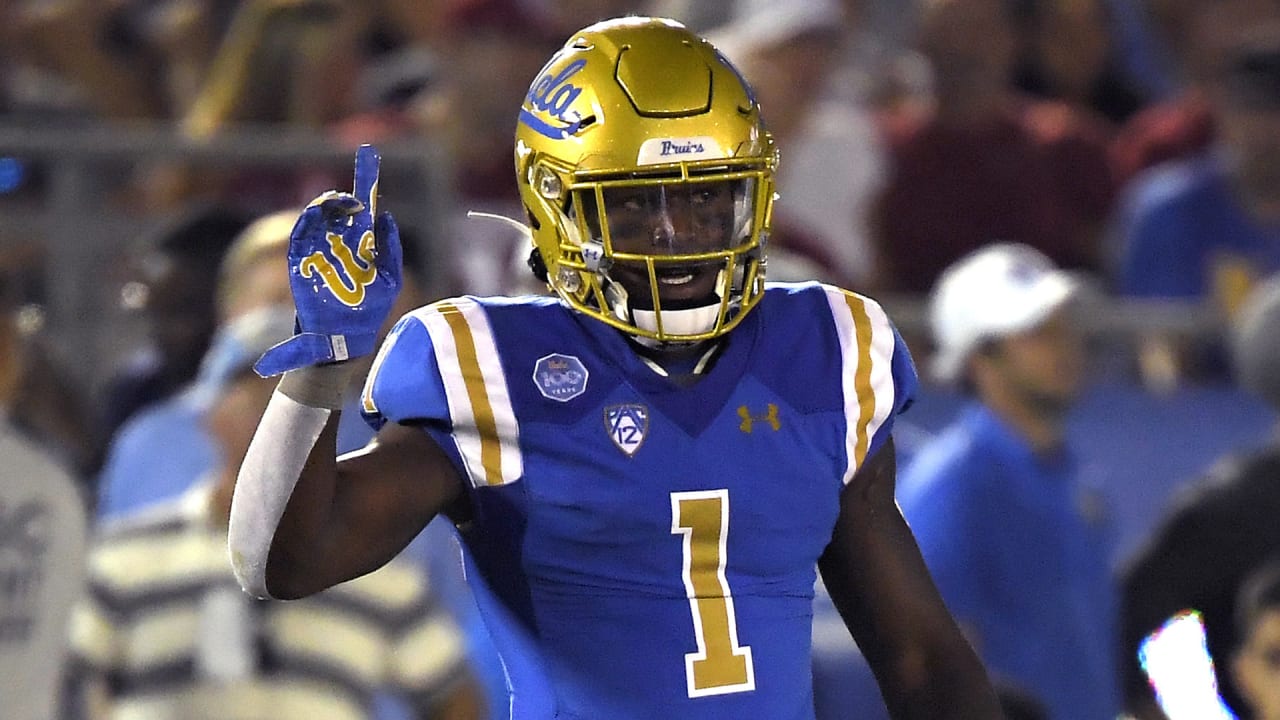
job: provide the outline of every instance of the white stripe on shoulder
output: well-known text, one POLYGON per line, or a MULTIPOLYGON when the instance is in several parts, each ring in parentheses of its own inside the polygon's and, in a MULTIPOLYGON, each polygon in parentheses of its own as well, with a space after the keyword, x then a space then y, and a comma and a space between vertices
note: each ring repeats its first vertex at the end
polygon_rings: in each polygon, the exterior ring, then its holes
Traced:
POLYGON ((476 486, 509 484, 523 475, 523 463, 519 445, 519 430, 493 332, 484 308, 473 299, 455 298, 430 305, 413 313, 426 327, 430 335, 446 393, 454 437, 472 483, 476 486))
POLYGON ((385 359, 390 353, 393 343, 382 341, 377 351, 364 382, 361 393, 361 408, 364 413, 371 415, 380 413, 373 395, 375 383, 385 359))
POLYGON ((846 468, 843 478, 845 485, 849 482, 865 459, 871 439, 887 419, 894 405, 896 391, 892 375, 892 360, 895 342, 895 335, 888 317, 878 303, 861 295, 832 287, 824 286, 842 352, 842 385, 846 423, 846 468))

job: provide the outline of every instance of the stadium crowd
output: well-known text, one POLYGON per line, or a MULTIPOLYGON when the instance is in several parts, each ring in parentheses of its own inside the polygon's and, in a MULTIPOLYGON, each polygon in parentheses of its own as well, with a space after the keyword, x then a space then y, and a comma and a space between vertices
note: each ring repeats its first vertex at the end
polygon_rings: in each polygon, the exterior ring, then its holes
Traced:
MULTIPOLYGON (((436 174, 386 162, 382 194, 400 221, 408 274, 401 311, 444 297, 544 292, 528 265, 528 235, 469 211, 525 220, 511 165, 516 113, 543 63, 574 31, 599 19, 635 14, 676 18, 712 41, 753 86, 781 153, 768 264, 769 280, 819 280, 881 299, 919 363, 921 395, 896 429, 901 502, 945 599, 999 687, 1008 718, 1184 720, 1188 684, 1238 718, 1276 719, 1277 652, 1257 649, 1276 634, 1274 563, 1280 562, 1275 419, 1280 397, 1280 4, 1267 0, 515 0, 19 0, 0 4, 0 433, 0 715, 22 719, 249 717, 265 701, 285 717, 504 718, 505 673, 467 587, 451 526, 437 520, 387 569, 280 610, 240 594, 220 557, 234 476, 271 387, 247 372, 255 358, 291 332, 287 277, 262 258, 284 253, 294 218, 314 195, 349 182, 350 152, 363 142, 425 154, 436 174), (311 138, 332 151, 293 161, 213 158, 200 147, 264 138, 311 138), (1170 618, 1201 618, 1209 640, 1176 646, 1160 674, 1148 654, 1170 618), (99 150, 143 130, 162 133, 176 150, 129 157, 99 150), (24 136, 68 138, 47 148, 24 136), (431 212, 407 211, 430 196, 431 212)), ((874 681, 819 585, 814 614, 814 696, 819 720, 888 718, 874 681)), ((353 411, 337 445, 359 449, 372 434, 353 411)))

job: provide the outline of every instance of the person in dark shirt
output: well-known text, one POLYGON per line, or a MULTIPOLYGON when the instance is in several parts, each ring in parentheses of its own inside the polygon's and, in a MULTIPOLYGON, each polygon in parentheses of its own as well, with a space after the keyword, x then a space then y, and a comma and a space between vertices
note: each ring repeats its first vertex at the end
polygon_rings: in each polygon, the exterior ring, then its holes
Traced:
MULTIPOLYGON (((1244 448, 1221 459, 1203 476, 1176 496, 1152 536, 1121 569, 1121 629, 1124 655, 1121 664, 1128 711, 1141 720, 1163 718, 1137 656, 1140 642, 1172 616, 1185 609, 1197 609, 1203 616, 1208 651, 1216 660, 1214 668, 1222 698, 1239 714, 1246 708, 1226 660, 1240 640, 1232 618, 1237 592, 1248 575, 1280 550, 1280 434, 1262 447, 1244 448)), ((1280 411, 1280 278, 1273 278, 1254 292, 1234 326, 1230 351, 1240 384, 1280 411)))

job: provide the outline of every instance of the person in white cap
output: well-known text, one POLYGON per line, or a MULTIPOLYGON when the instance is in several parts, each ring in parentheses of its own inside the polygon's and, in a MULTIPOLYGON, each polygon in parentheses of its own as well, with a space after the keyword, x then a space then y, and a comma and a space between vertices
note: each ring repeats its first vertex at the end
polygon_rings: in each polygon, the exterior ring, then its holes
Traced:
POLYGON ((1037 250, 1022 244, 996 243, 966 255, 943 272, 931 296, 930 317, 936 350, 934 370, 939 379, 959 385, 973 401, 939 437, 922 448, 904 472, 897 496, 945 601, 968 634, 993 677, 1038 697, 1054 720, 1112 720, 1120 709, 1115 669, 1114 589, 1108 569, 1107 530, 1099 495, 1082 484, 1064 431, 1067 414, 1080 393, 1084 374, 1084 348, 1076 317, 1079 284, 1037 250))

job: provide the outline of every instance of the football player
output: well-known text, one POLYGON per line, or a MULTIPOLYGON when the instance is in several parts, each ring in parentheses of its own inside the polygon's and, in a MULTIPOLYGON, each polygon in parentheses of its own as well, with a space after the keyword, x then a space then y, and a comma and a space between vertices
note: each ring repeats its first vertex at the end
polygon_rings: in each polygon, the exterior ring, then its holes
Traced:
POLYGON ((354 193, 327 193, 302 212, 290 250, 299 333, 260 358, 261 374, 284 373, 240 471, 229 534, 233 565, 245 589, 261 597, 298 598, 375 569, 393 557, 435 514, 444 513, 457 525, 473 588, 505 663, 514 718, 813 718, 809 644, 816 567, 874 671, 894 717, 997 718, 1000 712, 984 670, 944 607, 894 501, 893 420, 912 400, 917 380, 908 350, 881 308, 869 298, 820 284, 765 284, 765 263, 777 154, 750 87, 714 47, 672 20, 630 17, 595 24, 574 35, 536 77, 519 112, 514 161, 531 239, 531 266, 554 293, 544 297, 445 299, 405 315, 379 350, 365 385, 363 411, 380 432, 368 447, 335 460, 334 435, 349 358, 374 351, 372 339, 398 283, 398 242, 393 219, 377 212, 377 155, 367 146, 357 152, 354 193))

